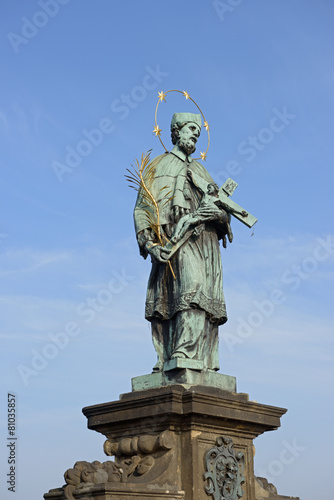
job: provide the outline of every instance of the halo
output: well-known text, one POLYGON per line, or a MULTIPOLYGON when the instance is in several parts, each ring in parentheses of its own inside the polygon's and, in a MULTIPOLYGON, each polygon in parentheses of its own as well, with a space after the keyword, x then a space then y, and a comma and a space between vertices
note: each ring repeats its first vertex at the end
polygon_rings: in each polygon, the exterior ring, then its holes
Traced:
POLYGON ((185 96, 186 100, 190 99, 195 105, 199 111, 203 119, 204 125, 208 135, 208 142, 207 147, 205 152, 201 152, 199 158, 194 158, 194 160, 202 160, 206 161, 207 154, 209 147, 210 143, 210 139, 209 126, 206 120, 202 111, 195 101, 191 98, 187 91, 173 90, 169 90, 165 92, 162 91, 158 93, 159 98, 156 106, 155 115, 155 127, 153 131, 160 141, 160 142, 167 153, 168 151, 163 142, 161 136, 162 129, 160 129, 157 123, 157 114, 159 105, 162 101, 166 102, 166 95, 171 92, 176 92, 180 93, 185 96))

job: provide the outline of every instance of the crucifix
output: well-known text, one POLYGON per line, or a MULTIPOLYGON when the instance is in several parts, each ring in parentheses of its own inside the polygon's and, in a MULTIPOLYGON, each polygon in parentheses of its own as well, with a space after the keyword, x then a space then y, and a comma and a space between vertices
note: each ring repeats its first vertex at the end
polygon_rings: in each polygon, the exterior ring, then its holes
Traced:
POLYGON ((238 185, 235 181, 229 178, 223 185, 219 190, 218 197, 219 195, 219 200, 225 210, 232 215, 238 220, 250 228, 257 222, 257 218, 252 215, 237 204, 229 198, 231 196, 238 185))
MULTIPOLYGON (((215 189, 214 188, 210 194, 210 186, 209 189, 209 194, 213 195, 212 201, 220 208, 221 208, 251 229, 257 221, 257 218, 244 209, 230 198, 238 185, 233 179, 229 178, 219 190, 215 189)), ((170 241, 163 247, 169 252, 168 256, 169 260, 191 236, 199 234, 201 226, 200 222, 204 222, 199 218, 196 222, 194 215, 190 214, 179 221, 179 226, 170 241)), ((204 187, 203 180, 190 171, 188 171, 188 174, 195 186, 196 186, 204 193, 206 188, 204 187)), ((228 238, 232 241, 232 236, 228 238)), ((212 185, 218 187, 214 184, 212 185)))

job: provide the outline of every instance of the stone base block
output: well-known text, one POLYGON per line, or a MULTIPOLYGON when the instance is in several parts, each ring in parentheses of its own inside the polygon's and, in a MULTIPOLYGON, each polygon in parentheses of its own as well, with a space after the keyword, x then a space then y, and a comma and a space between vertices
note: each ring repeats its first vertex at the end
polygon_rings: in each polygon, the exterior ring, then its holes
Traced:
MULTIPOLYGON (((81 488, 76 489, 72 495, 75 500, 88 500, 92 499, 97 500, 127 500, 131 499, 138 500, 185 500, 185 493, 182 491, 175 491, 167 490, 164 488, 148 488, 145 486, 132 484, 122 485, 116 485, 112 483, 101 483, 103 484, 87 485, 81 488)), ((66 496, 62 488, 50 490, 50 492, 44 495, 45 500, 67 500, 72 497, 66 496)))
MULTIPOLYGON (((143 500, 160 499, 212 500, 222 498, 249 500, 258 500, 253 464, 253 439, 267 431, 277 429, 280 425, 280 418, 287 410, 248 401, 248 394, 239 394, 218 388, 192 385, 189 389, 182 384, 137 391, 121 395, 119 400, 84 408, 83 412, 88 420, 88 427, 106 436, 104 451, 112 460, 90 462, 80 461, 65 472, 66 487, 51 490, 44 496, 45 500, 123 500, 138 498, 143 500)), ((186 377, 194 376, 196 370, 184 368, 186 377)), ((260 495, 268 496, 269 492, 261 488, 260 495)), ((218 380, 219 374, 211 373, 218 380)))
MULTIPOLYGON (((107 436, 105 451, 111 455, 115 455, 119 465, 135 458, 138 467, 124 479, 140 485, 145 484, 147 489, 164 488, 165 494, 177 491, 184 492, 186 500, 209 500, 215 497, 207 492, 212 488, 212 471, 209 466, 210 456, 215 456, 216 448, 222 452, 222 456, 225 461, 231 449, 242 465, 242 475, 240 466, 240 474, 245 480, 239 483, 243 493, 242 500, 255 500, 255 479, 253 469, 253 439, 264 432, 278 428, 280 424, 280 418, 287 410, 248 401, 247 394, 238 394, 213 387, 194 386, 188 389, 181 385, 167 385, 163 387, 122 394, 119 401, 85 408, 82 410, 88 419, 88 427, 107 436), (140 476, 143 470, 142 465, 149 461, 153 467, 140 476)), ((237 460, 230 456, 229 460, 235 462, 239 468, 237 460)), ((235 468, 233 474, 239 473, 235 468)), ((213 377, 219 375, 212 372, 213 377)))
POLYGON ((194 363, 190 360, 177 358, 166 362, 164 366, 164 371, 136 377, 132 379, 132 391, 139 391, 174 385, 181 385, 187 389, 195 386, 212 387, 231 392, 236 392, 236 378, 232 376, 222 374, 209 370, 201 371, 192 364, 189 367, 189 362, 194 363))

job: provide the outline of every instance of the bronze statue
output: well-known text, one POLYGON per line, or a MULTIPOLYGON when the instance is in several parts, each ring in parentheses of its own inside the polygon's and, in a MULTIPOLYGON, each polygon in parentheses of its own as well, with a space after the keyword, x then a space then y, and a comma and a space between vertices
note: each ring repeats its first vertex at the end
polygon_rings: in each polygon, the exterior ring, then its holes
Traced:
POLYGON ((170 244, 163 246, 157 241, 156 235, 148 222, 141 191, 139 192, 134 214, 136 233, 141 255, 145 258, 150 254, 152 262, 152 268, 148 284, 145 315, 146 319, 151 322, 153 341, 158 357, 154 371, 162 371, 164 362, 174 358, 183 358, 202 361, 204 369, 217 371, 219 367, 218 350, 218 326, 226 322, 227 318, 223 289, 222 266, 219 242, 222 238, 226 246, 226 234, 232 242, 232 234, 230 226, 230 215, 223 209, 214 204, 208 195, 208 186, 214 186, 214 181, 204 167, 191 157, 201 132, 201 114, 175 113, 171 121, 172 151, 156 157, 152 162, 154 177, 151 187, 152 194, 158 201, 161 190, 167 185, 172 197, 167 201, 160 214, 160 228, 165 241, 172 242, 182 237, 184 233, 178 225, 184 220, 187 229, 194 228, 191 235, 171 257, 170 244), (169 257, 175 278, 167 264, 169 257))

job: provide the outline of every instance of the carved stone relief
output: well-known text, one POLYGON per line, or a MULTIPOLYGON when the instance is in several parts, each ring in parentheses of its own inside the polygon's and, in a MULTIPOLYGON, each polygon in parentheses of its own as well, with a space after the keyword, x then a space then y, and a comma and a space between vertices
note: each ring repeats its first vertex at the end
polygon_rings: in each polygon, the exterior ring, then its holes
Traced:
POLYGON ((73 492, 82 488, 95 484, 108 482, 115 483, 147 483, 159 477, 167 469, 172 455, 168 452, 174 447, 174 435, 169 431, 165 431, 158 435, 142 435, 138 437, 128 438, 123 438, 119 440, 112 440, 108 439, 104 444, 104 451, 109 456, 115 456, 115 461, 107 461, 102 463, 98 461, 91 462, 81 461, 76 462, 73 468, 67 470, 64 475, 65 480, 64 493, 67 500, 74 500, 73 492))
POLYGON ((233 443, 231 437, 221 436, 216 439, 216 446, 208 450, 205 455, 205 463, 206 471, 203 478, 208 482, 204 489, 208 495, 211 495, 214 500, 237 500, 242 497, 244 492, 241 487, 245 481, 244 474, 244 455, 240 452, 235 452, 233 443))

